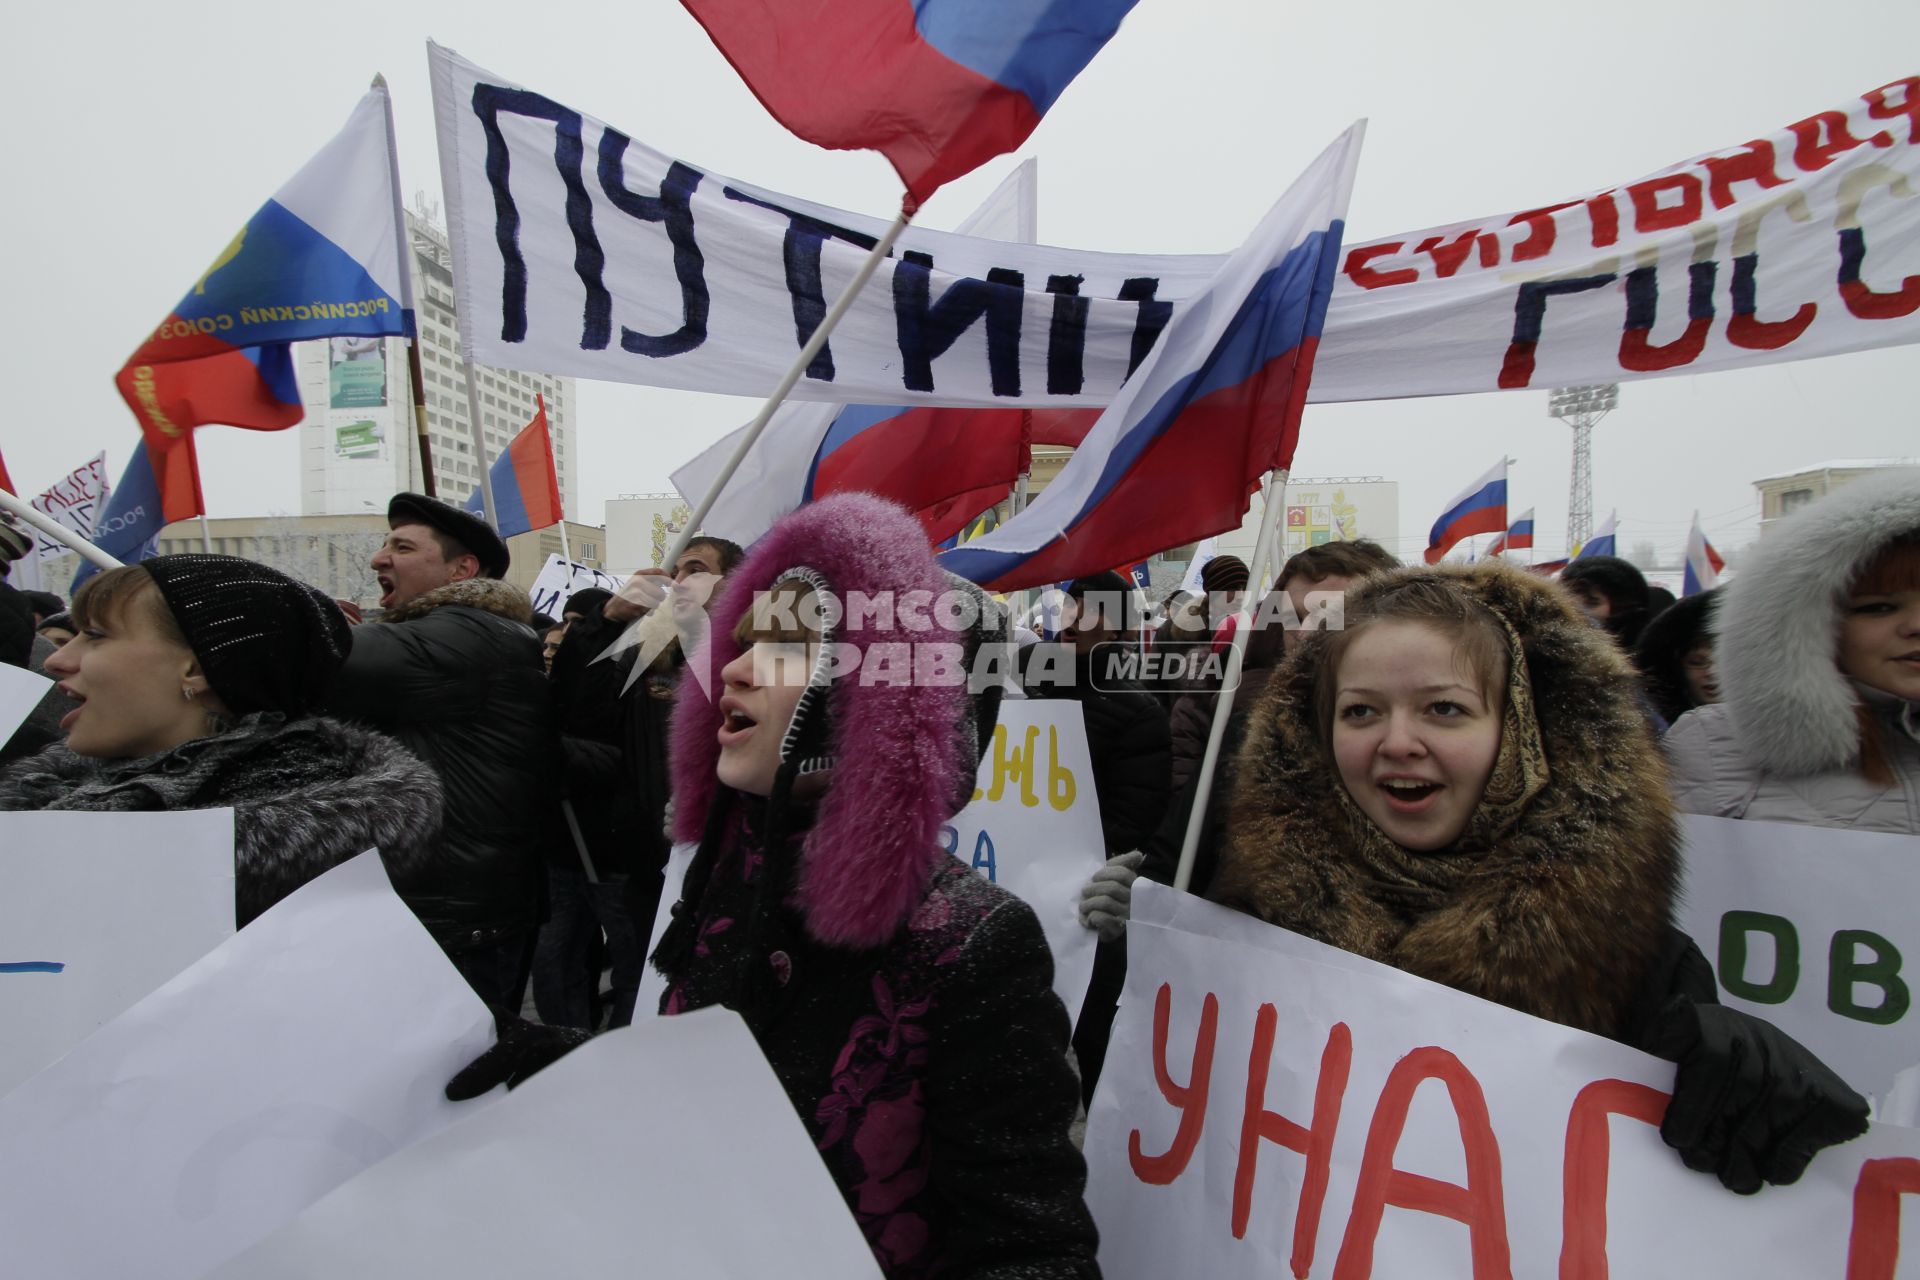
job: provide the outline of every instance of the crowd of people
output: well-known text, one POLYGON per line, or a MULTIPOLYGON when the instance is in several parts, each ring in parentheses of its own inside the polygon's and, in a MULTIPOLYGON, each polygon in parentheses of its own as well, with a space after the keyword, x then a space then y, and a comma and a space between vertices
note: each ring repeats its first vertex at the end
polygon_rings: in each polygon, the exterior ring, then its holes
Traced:
POLYGON ((380 606, 367 617, 264 565, 216 555, 165 555, 91 577, 68 602, 0 588, 0 656, 57 682, 0 754, 0 810, 234 808, 239 925, 340 861, 376 846, 399 893, 496 1017, 499 1042, 447 1085, 455 1099, 518 1083, 601 1029, 631 1021, 646 963, 666 980, 655 1015, 723 1004, 747 1021, 888 1276, 1097 1277, 1074 1124, 1100 1073, 1126 965, 1126 928, 1137 877, 1173 882, 1200 805, 1188 888, 1258 918, 1493 1002, 1659 1054, 1679 1066, 1662 1134, 1685 1162, 1743 1194, 1796 1179, 1821 1149, 1865 1131, 1868 1104, 1818 1057, 1767 1023, 1717 1004, 1713 968, 1673 922, 1683 813, 1920 834, 1920 471, 1867 478, 1778 523, 1721 588, 1672 603, 1624 559, 1579 558, 1554 581, 1499 562, 1407 568, 1369 541, 1334 542, 1293 555, 1257 602, 1246 564, 1224 555, 1149 618, 1118 574, 1074 581, 1053 635, 942 570, 913 518, 879 498, 845 494, 801 508, 748 548, 711 536, 612 592, 578 591, 548 620, 506 581, 508 548, 484 521, 431 497, 398 494, 372 564, 380 606), (1084 715, 1107 862, 1090 862, 1080 915, 1100 946, 1077 1029, 1053 989, 1050 951, 1031 908, 942 850, 939 830, 965 803, 1007 697, 1072 699, 1084 715), (1180 647, 1218 659, 1239 644, 1244 658, 1211 788, 1201 785, 1227 663, 1148 685, 1118 655, 1180 647), (960 679, 878 677, 895 652, 930 655, 960 679), (879 600, 940 599, 927 612, 842 606, 879 600), (683 880, 664 880, 672 845, 694 850, 683 880))

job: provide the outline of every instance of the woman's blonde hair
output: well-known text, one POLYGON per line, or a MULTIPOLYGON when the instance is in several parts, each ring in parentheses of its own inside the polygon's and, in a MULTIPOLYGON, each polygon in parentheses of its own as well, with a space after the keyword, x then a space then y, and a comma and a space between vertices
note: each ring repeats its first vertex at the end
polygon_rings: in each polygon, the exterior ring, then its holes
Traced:
POLYGON ((1327 632, 1319 651, 1320 676, 1316 683, 1316 714, 1321 744, 1330 744, 1337 690, 1337 672, 1347 650, 1368 629, 1384 622, 1407 622, 1425 626, 1454 641, 1457 661, 1472 675, 1491 708, 1504 702, 1508 665, 1508 635, 1500 619, 1465 590, 1435 577, 1423 575, 1371 587, 1349 603, 1341 630, 1327 632))

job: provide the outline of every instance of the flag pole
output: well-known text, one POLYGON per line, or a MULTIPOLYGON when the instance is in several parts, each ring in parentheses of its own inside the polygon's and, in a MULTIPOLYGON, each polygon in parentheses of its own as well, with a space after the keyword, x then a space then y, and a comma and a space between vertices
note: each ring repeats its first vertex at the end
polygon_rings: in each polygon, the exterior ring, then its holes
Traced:
POLYGON ((416 335, 405 341, 408 359, 411 393, 413 404, 417 450, 421 471, 421 492, 430 497, 437 497, 427 419, 427 407, 425 401, 424 378, 419 350, 416 321, 416 335))
MULTIPOLYGON (((1242 598, 1228 653, 1227 664, 1214 709, 1207 745, 1198 771, 1193 804, 1188 817, 1173 887, 1183 893, 1188 890, 1224 737, 1244 663, 1245 650, 1250 637, 1252 614, 1248 606, 1254 594, 1251 590, 1242 598)), ((1285 466, 1269 473, 1263 500, 1265 505, 1250 572, 1250 583, 1259 584, 1270 566, 1277 525, 1277 514, 1284 505, 1290 469, 1285 466)))
POLYGON ((499 526, 490 474, 491 461, 487 454, 476 375, 471 361, 463 361, 466 398, 469 411, 469 427, 476 455, 486 522, 497 531, 499 526))
POLYGON ((406 337, 412 403, 418 453, 421 466, 421 492, 430 497, 436 496, 436 491, 427 421, 423 371, 418 345, 418 317, 412 285, 411 262, 411 241, 407 232, 397 164, 397 147, 391 99, 384 75, 376 74, 371 87, 382 94, 390 172, 402 308, 413 320, 413 332, 406 337))
POLYGON ((912 214, 905 206, 877 243, 811 335, 748 428, 729 459, 692 512, 663 562, 670 566, 676 563, 693 537, 697 535, 710 510, 775 413, 875 271, 911 220, 912 214))
POLYGON ((197 517, 201 534, 202 548, 204 554, 212 554, 212 549, 210 535, 206 514, 202 510, 197 517))
POLYGON ((0 489, 0 509, 18 517, 49 538, 59 542, 104 570, 122 567, 122 562, 5 489, 0 489))
MULTIPOLYGON (((1017 517, 1026 509, 1029 499, 1029 487, 1030 471, 1022 470, 1018 475, 1009 500, 1010 520, 1017 517)), ((1024 617, 1027 609, 1027 592, 1024 588, 1009 596, 1008 606, 1010 622, 1017 623, 1024 617)))

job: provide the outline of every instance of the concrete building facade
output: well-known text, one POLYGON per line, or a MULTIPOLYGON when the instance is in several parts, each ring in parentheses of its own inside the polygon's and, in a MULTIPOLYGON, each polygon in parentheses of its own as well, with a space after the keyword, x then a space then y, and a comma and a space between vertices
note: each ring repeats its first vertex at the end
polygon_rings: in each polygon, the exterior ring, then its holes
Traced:
POLYGON ((1753 482, 1762 502, 1760 534, 1764 537, 1778 520, 1859 478, 1885 468, 1903 466, 1920 466, 1920 458, 1889 458, 1885 459, 1836 459, 1792 472, 1759 479, 1753 482))
MULTIPOLYGON (((401 490, 424 491, 404 340, 339 338, 298 345, 295 356, 306 416, 300 426, 303 516, 354 516, 383 511, 388 497, 401 490)), ((482 465, 469 429, 464 366, 459 357, 450 256, 445 232, 423 216, 407 214, 429 440, 437 496, 461 503, 479 486, 482 465)), ((481 418, 488 459, 495 459, 536 411, 536 395, 544 396, 564 510, 578 515, 574 379, 478 366, 481 418)))

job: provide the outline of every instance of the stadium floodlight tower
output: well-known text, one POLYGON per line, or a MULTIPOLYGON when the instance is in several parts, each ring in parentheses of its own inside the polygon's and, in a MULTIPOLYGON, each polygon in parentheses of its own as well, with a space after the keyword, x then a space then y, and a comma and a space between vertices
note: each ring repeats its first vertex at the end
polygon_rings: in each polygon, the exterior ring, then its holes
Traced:
POLYGON ((1593 426, 1617 406, 1618 384, 1597 384, 1566 387, 1550 391, 1549 412, 1551 417, 1566 420, 1573 430, 1574 442, 1568 516, 1567 549, 1570 555, 1590 537, 1592 529, 1591 435, 1593 426))

